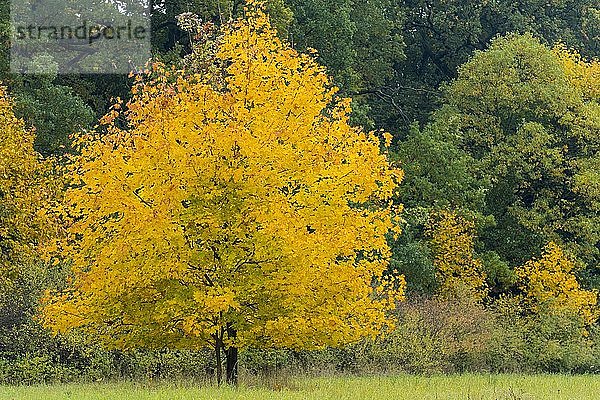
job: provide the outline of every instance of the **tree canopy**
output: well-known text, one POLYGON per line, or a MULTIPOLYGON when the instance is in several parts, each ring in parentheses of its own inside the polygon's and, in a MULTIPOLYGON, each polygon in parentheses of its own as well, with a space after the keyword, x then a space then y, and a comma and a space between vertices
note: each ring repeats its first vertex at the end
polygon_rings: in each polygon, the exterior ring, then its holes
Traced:
POLYGON ((184 74, 155 64, 146 82, 140 78, 125 112, 117 105, 103 120, 107 134, 82 138, 82 147, 71 168, 72 186, 66 193, 66 211, 74 219, 62 248, 73 262, 75 282, 67 291, 49 296, 45 305, 46 324, 59 332, 79 327, 117 348, 154 347, 215 347, 218 358, 222 347, 228 350, 228 379, 235 379, 237 348, 255 344, 268 347, 314 348, 346 344, 378 333, 392 322, 386 313, 403 294, 403 278, 385 275, 389 250, 387 236, 394 227, 395 210, 389 201, 403 173, 392 166, 381 150, 385 138, 349 126, 349 100, 335 100, 335 90, 323 69, 309 55, 300 55, 280 41, 263 13, 248 10, 248 16, 225 29, 215 56, 226 65, 224 86, 205 74, 184 74), (122 129, 113 121, 123 116, 130 128, 122 129))
POLYGON ((586 62, 577 54, 558 47, 553 50, 530 35, 511 35, 495 40, 488 50, 476 52, 472 59, 459 69, 458 78, 446 87, 444 106, 433 117, 432 122, 422 131, 418 131, 399 147, 407 163, 418 159, 419 170, 412 166, 406 181, 413 183, 404 195, 406 204, 439 203, 470 210, 493 217, 493 223, 481 232, 485 250, 494 251, 512 266, 519 265, 536 255, 548 241, 555 241, 577 256, 580 262, 589 267, 589 277, 597 276, 598 254, 598 213, 595 189, 598 183, 595 168, 598 151, 598 137, 600 109, 597 94, 597 61, 586 62), (431 143, 437 155, 427 158, 418 155, 420 148, 414 146, 415 139, 420 143, 431 143))
POLYGON ((44 212, 49 207, 58 186, 52 179, 52 166, 41 158, 33 149, 34 133, 25 127, 24 122, 14 115, 14 101, 7 95, 5 87, 0 87, 0 288, 3 292, 39 257, 42 245, 56 233, 53 224, 44 212))

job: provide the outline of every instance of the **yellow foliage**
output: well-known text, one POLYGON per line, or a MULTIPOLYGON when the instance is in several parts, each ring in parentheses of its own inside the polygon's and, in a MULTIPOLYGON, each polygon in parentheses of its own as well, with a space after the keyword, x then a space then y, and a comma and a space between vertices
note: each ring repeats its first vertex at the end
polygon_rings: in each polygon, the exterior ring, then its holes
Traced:
POLYGON ((576 51, 569 49, 565 46, 561 44, 556 46, 553 50, 556 56, 562 65, 568 80, 576 87, 582 91, 583 98, 587 100, 600 100, 600 62, 596 59, 589 61, 584 60, 576 51))
POLYGON ((439 286, 439 294, 445 297, 455 297, 467 294, 476 299, 483 299, 487 294, 485 281, 486 277, 481 260, 474 257, 474 223, 452 212, 443 210, 434 215, 428 227, 428 232, 434 256, 434 265, 436 269, 436 275, 439 286))
POLYGON ((234 346, 254 345, 305 348, 339 345, 375 335, 392 323, 387 312, 402 298, 405 284, 401 277, 383 279, 390 253, 385 236, 397 226, 391 197, 403 174, 389 163, 378 136, 349 126, 350 100, 335 101, 335 91, 323 69, 309 55, 301 55, 279 40, 262 11, 248 11, 248 20, 239 20, 221 34, 217 57, 226 68, 226 85, 215 85, 211 76, 172 70, 154 63, 146 80, 139 78, 126 112, 116 106, 103 120, 107 133, 81 137, 81 152, 70 169, 74 184, 66 195, 65 212, 72 216, 68 239, 61 246, 72 260, 76 279, 65 293, 49 294, 45 308, 45 323, 57 332, 80 328, 115 347, 163 346, 197 348, 219 340, 232 345, 228 332, 236 330, 234 346), (129 128, 123 129, 114 121, 126 117, 129 128))
POLYGON ((33 148, 34 134, 31 130, 25 128, 24 122, 15 116, 13 110, 14 106, 4 87, 0 87, 0 290, 4 290, 19 273, 19 268, 23 268, 35 260, 35 256, 40 254, 41 246, 53 233, 45 211, 54 193, 50 184, 49 175, 51 171, 49 163, 43 161, 33 148))
POLYGON ((574 262, 566 256, 559 246, 551 242, 547 246, 540 260, 530 260, 523 266, 519 267, 515 271, 520 280, 520 287, 523 291, 527 300, 535 310, 542 305, 558 311, 566 311, 578 313, 589 325, 599 318, 599 311, 597 307, 597 293, 593 291, 588 291, 581 288, 573 272, 575 268, 574 262))

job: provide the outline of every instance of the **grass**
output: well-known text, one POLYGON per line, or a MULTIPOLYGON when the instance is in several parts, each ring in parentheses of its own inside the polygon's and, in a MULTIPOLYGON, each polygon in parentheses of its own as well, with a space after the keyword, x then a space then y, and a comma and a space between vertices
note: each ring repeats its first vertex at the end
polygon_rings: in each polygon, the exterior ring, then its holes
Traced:
POLYGON ((304 379, 288 382, 280 386, 275 382, 270 383, 271 388, 244 386, 238 389, 197 386, 188 383, 172 384, 107 383, 20 387, 12 387, 0 386, 0 400, 102 400, 115 399, 156 400, 160 399, 177 400, 268 400, 272 399, 291 400, 364 400, 393 399, 428 400, 517 400, 536 399, 553 400, 557 399, 582 400, 592 400, 600 397, 600 376, 576 376, 554 375, 527 376, 523 375, 462 375, 423 377, 415 376, 344 378, 328 378, 304 379))

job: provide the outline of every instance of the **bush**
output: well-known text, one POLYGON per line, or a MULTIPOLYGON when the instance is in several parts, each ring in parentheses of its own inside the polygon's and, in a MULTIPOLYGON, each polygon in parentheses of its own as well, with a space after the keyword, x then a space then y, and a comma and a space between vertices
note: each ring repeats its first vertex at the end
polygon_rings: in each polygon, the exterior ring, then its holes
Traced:
POLYGON ((50 357, 46 356, 32 356, 12 361, 0 360, 0 384, 17 384, 21 385, 38 384, 46 384, 72 381, 81 373, 77 369, 54 363, 50 357))
MULTIPOLYGON (((424 297, 410 300, 400 305, 397 311, 398 323, 395 330, 376 340, 365 340, 342 349, 329 349, 314 351, 247 349, 240 354, 240 365, 243 378, 248 383, 259 382, 277 387, 289 385, 289 376, 296 375, 399 373, 428 374, 442 373, 483 372, 535 373, 542 372, 571 373, 600 373, 600 327, 596 325, 586 327, 585 321, 576 313, 559 312, 554 308, 529 310, 518 296, 502 297, 486 306, 466 296, 457 298, 424 297)), ((215 366, 210 350, 200 352, 164 350, 160 351, 139 350, 127 352, 105 350, 76 336, 51 338, 33 320, 11 333, 5 330, 4 342, 13 341, 12 352, 4 352, 0 358, 0 384, 31 384, 110 379, 146 380, 177 379, 213 379, 215 366), (37 338, 45 338, 37 349, 27 340, 27 334, 37 338)))
POLYGON ((541 372, 564 373, 593 373, 598 371, 598 348, 600 344, 597 325, 588 330, 585 319, 575 311, 559 310, 552 308, 541 308, 534 313, 526 309, 519 297, 504 297, 496 301, 492 307, 499 327, 488 351, 489 364, 492 370, 498 372, 541 372))
POLYGON ((439 298, 427 298, 406 303, 400 306, 398 312, 398 325, 396 330, 382 339, 379 346, 374 347, 374 359, 388 370, 430 374, 481 370, 485 368, 485 351, 493 337, 494 320, 492 315, 480 304, 468 297, 443 299, 439 298))

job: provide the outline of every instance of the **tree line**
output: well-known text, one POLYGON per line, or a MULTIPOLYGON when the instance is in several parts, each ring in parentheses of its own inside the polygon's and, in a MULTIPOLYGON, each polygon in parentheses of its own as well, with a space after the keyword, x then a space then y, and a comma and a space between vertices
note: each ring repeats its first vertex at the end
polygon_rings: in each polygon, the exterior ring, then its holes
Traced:
MULTIPOLYGON (((217 379, 237 380, 238 349, 277 348, 317 350, 374 340, 383 352, 395 336, 414 341, 401 327, 432 328, 418 313, 466 301, 483 318, 508 323, 500 335, 522 351, 551 359, 532 368, 540 370, 591 370, 598 353, 599 224, 600 64, 597 60, 600 40, 600 11, 594 1, 521 2, 518 6, 508 2, 368 1, 270 1, 263 3, 264 12, 238 1, 155 1, 151 7, 154 60, 143 75, 131 76, 15 75, 8 72, 8 47, 3 48, 2 138, 0 178, 2 273, 0 356, 14 364, 40 350, 25 337, 35 331, 52 363, 73 364, 74 353, 65 354, 65 333, 76 330, 117 349, 213 349, 217 379), (586 351, 593 358, 582 365, 570 361, 586 351), (559 347, 547 355, 549 343, 559 347)), ((504 368, 504 363, 474 362, 486 352, 470 347, 452 354, 448 362, 463 369, 504 368)), ((3 35, 8 35, 8 3, 2 7, 3 35)))

